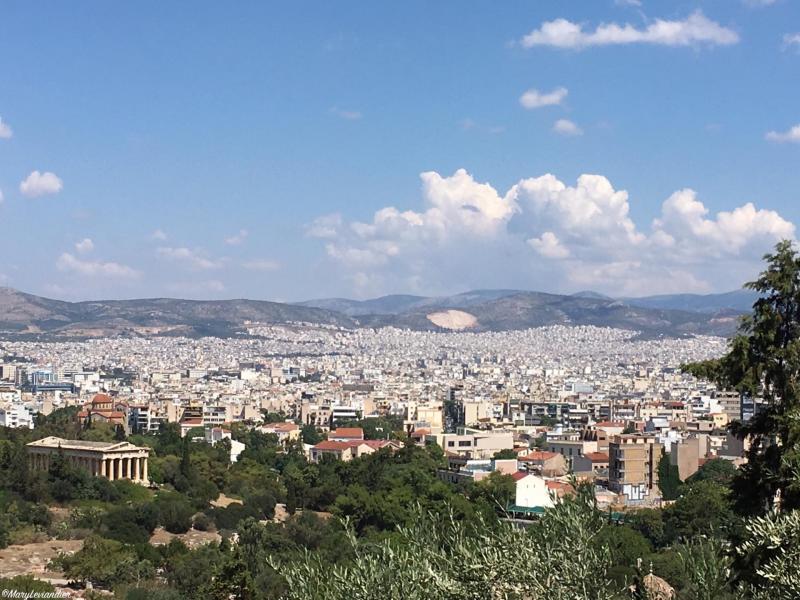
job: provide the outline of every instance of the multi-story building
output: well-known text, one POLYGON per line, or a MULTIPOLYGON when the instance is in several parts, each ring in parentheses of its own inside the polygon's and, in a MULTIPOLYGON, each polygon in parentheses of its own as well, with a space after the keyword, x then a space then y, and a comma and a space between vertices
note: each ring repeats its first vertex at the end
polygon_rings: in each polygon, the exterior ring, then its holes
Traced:
POLYGON ((662 447, 655 436, 636 434, 614 436, 609 445, 609 488, 623 496, 627 502, 640 502, 658 493, 658 463, 662 454, 662 447))
POLYGON ((513 433, 504 431, 496 431, 490 430, 486 431, 467 428, 460 428, 457 433, 442 433, 426 435, 426 443, 436 443, 447 452, 470 458, 481 459, 493 457, 495 453, 505 449, 511 450, 514 446, 513 433))

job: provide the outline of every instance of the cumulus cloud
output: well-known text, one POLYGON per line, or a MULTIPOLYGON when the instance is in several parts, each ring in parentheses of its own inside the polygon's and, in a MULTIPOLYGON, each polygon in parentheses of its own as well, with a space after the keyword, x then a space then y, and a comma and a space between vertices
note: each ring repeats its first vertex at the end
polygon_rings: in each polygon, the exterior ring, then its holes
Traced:
POLYGON ((638 44, 665 45, 663 46, 729 45, 738 43, 739 37, 736 32, 708 18, 700 11, 696 11, 683 20, 669 20, 657 19, 642 29, 629 24, 605 23, 598 25, 594 30, 584 29, 584 25, 561 18, 545 23, 522 38, 521 43, 524 48, 543 46, 566 49, 579 49, 595 46, 638 44))
POLYGON ((162 230, 160 229, 156 229, 150 234, 150 238, 153 240, 160 241, 164 241, 168 238, 167 237, 166 233, 162 230))
POLYGON ((769 141, 780 143, 792 142, 795 143, 800 143, 800 123, 783 132, 774 131, 770 131, 765 134, 765 138, 769 141))
POLYGON ((272 271, 280 269, 280 264, 278 261, 270 259, 256 259, 254 260, 246 261, 242 263, 242 267, 249 270, 260 271, 272 271))
POLYGON ((27 178, 21 182, 19 187, 20 191, 24 196, 32 198, 59 193, 63 187, 63 183, 61 179, 52 172, 47 172, 41 173, 38 169, 29 174, 27 178))
POLYGON ((157 250, 157 255, 168 260, 186 265, 193 269, 200 270, 207 270, 220 268, 224 261, 220 260, 212 260, 203 255, 200 251, 191 249, 184 247, 159 247, 157 250))
POLYGON ((94 245, 93 241, 89 238, 84 238, 75 244, 75 249, 80 253, 86 253, 90 252, 94 249, 94 245))
POLYGON ((56 260, 56 266, 59 271, 75 273, 87 277, 98 277, 122 279, 137 279, 141 276, 140 272, 128 266, 114 262, 110 262, 83 260, 70 253, 64 253, 56 260))
POLYGON ((551 174, 520 180, 504 194, 461 169, 448 177, 430 171, 421 175, 424 209, 411 211, 388 206, 377 211, 370 221, 345 222, 339 217, 324 237, 327 257, 359 294, 419 291, 432 293, 491 286, 572 291, 589 287, 614 295, 687 291, 702 292, 737 288, 758 271, 761 255, 780 239, 794 239, 795 226, 777 213, 748 203, 712 215, 693 190, 680 189, 664 200, 658 217, 645 226, 637 225, 631 217, 629 195, 601 175, 584 174, 571 186, 551 174))
POLYGON ((2 118, 0 116, 0 139, 9 139, 13 136, 13 132, 11 128, 7 123, 3 122, 2 118))
POLYGON ((556 235, 550 231, 546 231, 539 238, 535 237, 528 240, 528 243, 542 256, 549 258, 560 259, 568 257, 570 253, 568 249, 562 245, 560 241, 556 235))
POLYGON ((245 241, 249 234, 246 229, 240 229, 239 232, 225 239, 225 243, 228 245, 240 245, 245 241))
POLYGON ((547 106, 560 105, 568 94, 568 90, 563 87, 559 87, 548 93, 543 93, 535 89, 530 89, 523 93, 519 100, 520 104, 527 109, 534 109, 547 106))
POLYGON ((567 119, 558 119, 553 126, 553 131, 561 135, 568 136, 579 136, 583 134, 583 130, 578 125, 572 121, 567 119))

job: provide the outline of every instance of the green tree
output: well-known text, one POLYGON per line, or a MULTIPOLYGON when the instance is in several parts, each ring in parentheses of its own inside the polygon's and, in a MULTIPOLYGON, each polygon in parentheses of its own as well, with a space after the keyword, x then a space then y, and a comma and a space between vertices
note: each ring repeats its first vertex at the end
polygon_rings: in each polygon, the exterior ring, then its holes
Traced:
POLYGON ((665 536, 667 541, 688 540, 699 535, 723 537, 733 527, 735 518, 729 497, 730 493, 727 489, 711 481, 701 481, 691 485, 681 487, 682 495, 670 506, 664 510, 665 536))
POLYGON ((497 452, 493 455, 493 459, 498 460, 515 459, 517 458, 517 454, 514 450, 510 449, 504 449, 497 452))
POLYGON ((301 436, 303 443, 308 444, 315 445, 319 443, 323 440, 323 437, 314 425, 303 425, 301 429, 301 436))
POLYGON ((89 581, 98 586, 109 587, 121 583, 129 583, 151 578, 154 574, 153 565, 148 561, 139 559, 136 553, 131 547, 114 540, 104 539, 98 536, 91 536, 85 539, 82 549, 72 555, 61 555, 52 561, 50 568, 63 570, 68 579, 83 582, 89 581))
POLYGON ((626 515, 626 522, 628 526, 645 536, 655 548, 663 546, 665 539, 665 534, 662 510, 651 508, 643 508, 632 512, 626 515))
POLYGON ((516 482, 510 475, 506 475, 498 471, 493 471, 484 479, 476 483, 473 488, 471 498, 475 501, 483 499, 500 512, 505 511, 508 506, 514 502, 516 491, 516 482))
POLYGON ((668 500, 675 500, 678 496, 681 482, 679 477, 679 473, 677 465, 671 465, 669 454, 662 454, 658 464, 658 471, 659 479, 658 483, 663 499, 668 500))
POLYGON ((722 389, 735 389, 754 398, 763 397, 763 409, 747 422, 734 422, 730 428, 740 439, 750 439, 747 464, 742 467, 733 482, 738 509, 748 514, 764 513, 772 507, 776 497, 780 497, 782 506, 786 508, 800 508, 800 356, 800 258, 791 241, 786 240, 777 244, 773 253, 765 256, 766 268, 755 281, 745 285, 760 295, 753 306, 752 315, 742 319, 739 334, 731 341, 728 353, 720 359, 687 365, 685 371, 713 380, 722 389))
POLYGON ((726 487, 730 486, 737 473, 737 469, 730 460, 719 458, 715 458, 705 462, 696 473, 691 476, 686 482, 690 484, 701 481, 712 481, 718 484, 726 487))

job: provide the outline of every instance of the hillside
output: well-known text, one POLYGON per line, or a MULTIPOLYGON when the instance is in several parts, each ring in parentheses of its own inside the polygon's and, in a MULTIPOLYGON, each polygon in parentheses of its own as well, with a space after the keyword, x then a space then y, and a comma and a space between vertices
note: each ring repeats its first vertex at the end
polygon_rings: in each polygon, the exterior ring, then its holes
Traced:
POLYGON ((715 301, 725 304, 725 298, 700 300, 694 297, 660 297, 621 301, 590 293, 583 293, 570 296, 510 290, 480 290, 443 297, 428 297, 405 295, 387 296, 371 300, 328 299, 292 304, 243 299, 204 301, 163 298, 124 300, 71 302, 50 299, 0 287, 0 336, 44 339, 97 337, 117 335, 141 335, 230 336, 243 334, 247 322, 269 323, 306 322, 350 328, 359 326, 374 327, 391 326, 419 330, 503 331, 558 324, 591 325, 641 330, 645 335, 680 335, 696 333, 728 335, 734 331, 740 311, 728 308, 713 310, 715 301), (682 310, 661 307, 661 305, 696 307, 682 310))
POLYGON ((124 334, 143 335, 183 335, 192 336, 209 335, 228 336, 241 332, 244 322, 277 323, 296 321, 351 327, 356 323, 347 316, 327 310, 266 301, 246 300, 198 301, 165 298, 103 301, 67 302, 39 297, 8 288, 0 288, 0 332, 6 336, 89 337, 124 334))
MULTIPOLYGON (((589 325, 639 330, 648 335, 681 335, 698 333, 720 335, 728 335, 734 331, 740 313, 730 311, 714 313, 656 309, 632 306, 616 300, 578 296, 565 296, 535 292, 520 292, 467 306, 450 305, 436 305, 436 309, 457 308, 476 319, 471 331, 493 331, 512 330, 558 324, 571 325, 589 325)), ((390 325, 421 330, 441 330, 430 317, 432 309, 416 309, 396 315, 363 315, 356 317, 362 325, 381 326, 390 325)))

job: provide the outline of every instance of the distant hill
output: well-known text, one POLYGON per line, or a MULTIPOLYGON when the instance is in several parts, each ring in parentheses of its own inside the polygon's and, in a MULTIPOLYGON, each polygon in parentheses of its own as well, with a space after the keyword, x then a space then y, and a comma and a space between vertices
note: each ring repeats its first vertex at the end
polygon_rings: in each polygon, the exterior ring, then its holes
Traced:
POLYGON ((739 317, 753 302, 746 291, 705 296, 691 295, 658 296, 618 300, 591 292, 563 295, 513 290, 479 290, 439 297, 392 295, 369 300, 325 299, 292 304, 245 299, 204 301, 163 298, 126 300, 70 302, 49 299, 6 288, 0 288, 0 338, 53 339, 98 337, 119 335, 150 336, 154 335, 215 336, 225 337, 244 334, 247 322, 268 323, 304 322, 349 328, 391 326, 416 330, 503 331, 557 324, 590 325, 640 330, 647 336, 696 334, 729 335, 734 331, 739 317))
POLYGON ((729 311, 717 313, 659 309, 633 306, 619 300, 578 296, 567 296, 535 292, 517 292, 481 302, 458 306, 445 304, 416 308, 403 313, 391 315, 355 315, 360 324, 373 327, 392 326, 421 330, 441 330, 430 317, 432 311, 456 308, 475 318, 476 324, 469 330, 476 331, 503 331, 558 324, 571 325, 589 325, 639 330, 648 335, 670 335, 703 334, 728 335, 733 332, 738 321, 739 313, 729 311))
POLYGON ((454 295, 437 297, 429 297, 409 295, 389 295, 367 300, 354 300, 339 298, 322 299, 305 301, 296 304, 302 306, 314 307, 337 311, 351 316, 364 315, 397 315, 416 310, 439 308, 462 308, 519 293, 519 290, 477 290, 454 295))
POLYGON ((623 301, 630 305, 650 308, 684 310, 711 313, 726 310, 749 312, 758 296, 754 291, 743 289, 725 293, 701 295, 697 294, 686 294, 660 295, 636 298, 624 298, 623 301))
POLYGON ((281 323, 296 321, 351 327, 356 323, 346 315, 321 309, 266 301, 248 300, 198 301, 165 298, 103 301, 67 302, 39 297, 8 288, 0 288, 0 335, 35 337, 92 337, 123 334, 147 335, 227 336, 242 332, 244 322, 281 323))

